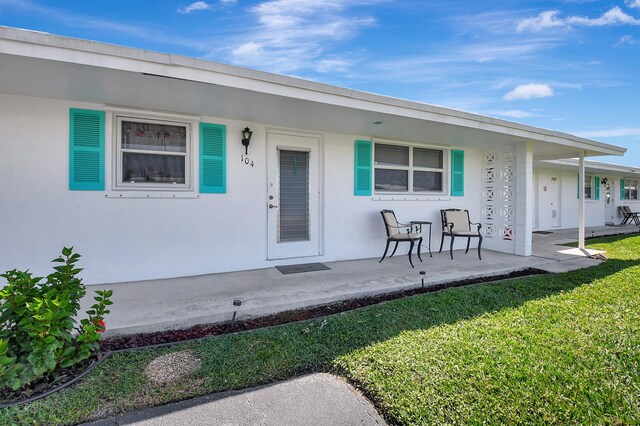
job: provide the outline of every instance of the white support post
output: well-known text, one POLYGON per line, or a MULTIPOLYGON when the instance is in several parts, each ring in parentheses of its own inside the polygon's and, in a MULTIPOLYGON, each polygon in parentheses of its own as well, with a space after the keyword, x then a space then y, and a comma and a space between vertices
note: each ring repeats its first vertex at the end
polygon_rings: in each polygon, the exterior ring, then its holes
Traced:
POLYGON ((515 254, 522 256, 532 256, 532 251, 533 209, 533 194, 534 190, 533 181, 533 146, 531 142, 516 144, 515 210, 515 254))
POLYGON ((585 158, 585 151, 579 151, 579 168, 578 175, 579 183, 578 181, 579 195, 579 220, 578 229, 579 233, 578 238, 578 247, 581 251, 585 249, 585 200, 584 193, 585 171, 584 156, 585 158))

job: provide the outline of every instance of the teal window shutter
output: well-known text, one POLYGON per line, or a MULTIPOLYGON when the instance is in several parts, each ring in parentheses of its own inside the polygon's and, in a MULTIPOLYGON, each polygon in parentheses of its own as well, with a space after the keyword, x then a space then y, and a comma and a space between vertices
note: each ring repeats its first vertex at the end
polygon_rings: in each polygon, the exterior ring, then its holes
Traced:
POLYGON ((595 200, 599 200, 600 198, 600 178, 599 176, 595 176, 594 179, 594 185, 595 187, 594 192, 594 196, 595 200))
POLYGON ((355 158, 354 163, 355 165, 354 196, 372 196, 372 142, 364 140, 355 140, 355 158))
POLYGON ((464 196, 464 151, 458 150, 451 150, 451 196, 464 196))
POLYGON ((69 190, 86 190, 103 191, 105 187, 104 178, 104 130, 105 116, 104 111, 78 109, 70 108, 70 130, 69 186, 69 190))
POLYGON ((620 200, 624 200, 625 198, 625 181, 624 179, 620 179, 620 200))
POLYGON ((222 125, 207 123, 200 123, 200 148, 199 152, 200 156, 200 193, 226 193, 226 126, 222 125))

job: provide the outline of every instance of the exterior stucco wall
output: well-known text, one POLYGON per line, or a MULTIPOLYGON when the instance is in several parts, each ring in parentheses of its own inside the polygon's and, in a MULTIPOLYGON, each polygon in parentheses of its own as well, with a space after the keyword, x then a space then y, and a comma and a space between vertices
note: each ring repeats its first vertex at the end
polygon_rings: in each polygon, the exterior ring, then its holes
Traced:
MULTIPOLYGON (((120 198, 117 191, 111 191, 113 154, 111 120, 107 117, 105 182, 108 191, 72 191, 68 190, 69 154, 69 108, 103 109, 102 105, 0 94, 0 179, 4 184, 2 188, 0 270, 29 268, 37 275, 50 273, 50 262, 64 245, 73 246, 82 256, 83 277, 88 284, 139 280, 269 267, 283 264, 379 257, 384 249, 385 235, 379 211, 386 208, 394 209, 400 221, 417 219, 433 221, 432 248, 437 251, 440 240, 440 208, 468 208, 473 221, 481 220, 481 150, 465 149, 465 195, 461 197, 442 196, 419 200, 380 200, 375 197, 353 196, 354 141, 367 135, 319 134, 324 167, 321 171, 321 256, 301 259, 267 261, 267 124, 224 120, 213 117, 202 117, 202 121, 227 125, 227 194, 197 194, 198 169, 193 167, 194 189, 191 198, 120 198), (239 157, 244 153, 239 136, 244 125, 255 131, 248 151, 255 167, 242 164, 239 157)), ((192 162, 198 165, 198 152, 194 148, 192 162)), ((464 241, 458 241, 456 246, 464 249, 464 241)), ((399 247, 399 253, 406 253, 407 247, 399 247)))

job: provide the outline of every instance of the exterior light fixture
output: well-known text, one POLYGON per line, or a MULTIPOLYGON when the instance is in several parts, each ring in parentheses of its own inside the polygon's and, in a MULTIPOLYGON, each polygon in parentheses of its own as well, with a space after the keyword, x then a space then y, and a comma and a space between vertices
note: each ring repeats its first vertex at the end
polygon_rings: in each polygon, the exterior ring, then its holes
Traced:
POLYGON ((251 137, 253 132, 247 127, 245 127, 245 128, 242 132, 242 144, 245 148, 245 155, 249 154, 248 153, 248 147, 250 143, 251 137))
POLYGON ((242 304, 241 300, 235 299, 233 302, 234 310, 232 318, 232 327, 235 323, 237 313, 237 311, 241 305, 242 304))

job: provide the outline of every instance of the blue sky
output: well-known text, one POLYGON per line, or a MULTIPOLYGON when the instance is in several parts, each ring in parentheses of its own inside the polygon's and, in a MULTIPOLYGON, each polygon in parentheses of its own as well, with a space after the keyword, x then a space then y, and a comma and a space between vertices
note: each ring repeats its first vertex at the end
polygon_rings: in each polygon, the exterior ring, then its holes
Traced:
POLYGON ((344 87, 435 104, 570 133, 629 148, 626 157, 603 157, 602 161, 640 166, 640 0, 487 1, 295 0, 246 1, 242 0, 176 1, 90 1, 0 0, 0 25, 10 26, 164 52, 169 52, 319 81, 344 87))

